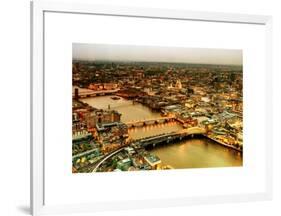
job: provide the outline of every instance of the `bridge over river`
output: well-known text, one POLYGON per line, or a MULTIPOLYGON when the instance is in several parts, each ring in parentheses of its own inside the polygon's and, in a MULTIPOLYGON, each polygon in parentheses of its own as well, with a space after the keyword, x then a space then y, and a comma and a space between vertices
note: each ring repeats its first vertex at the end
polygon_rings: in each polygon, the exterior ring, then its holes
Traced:
POLYGON ((165 123, 169 122, 174 121, 177 119, 173 117, 160 117, 158 118, 148 119, 140 120, 125 122, 125 123, 129 128, 138 127, 142 127, 147 125, 151 125, 165 123))
POLYGON ((144 147, 151 145, 155 146, 162 143, 169 143, 173 141, 179 141, 189 136, 193 137, 194 135, 201 134, 205 134, 206 132, 207 131, 203 128, 199 127, 192 127, 190 128, 181 130, 177 132, 166 133, 153 136, 149 137, 147 137, 135 140, 133 141, 139 143, 144 147))
POLYGON ((99 96, 108 95, 116 93, 121 89, 117 88, 119 89, 97 90, 96 91, 89 89, 83 88, 73 87, 72 92, 72 97, 75 98, 75 89, 78 89, 78 98, 82 98, 91 97, 99 96))
MULTIPOLYGON (((135 140, 133 140, 133 143, 138 143, 144 147, 151 146, 149 145, 155 146, 162 143, 169 143, 173 141, 181 140, 189 136, 192 136, 198 134, 205 134, 205 132, 206 132, 204 128, 196 127, 191 127, 193 128, 184 129, 180 131, 176 132, 161 134, 154 136, 144 138, 135 140)), ((125 149, 128 145, 126 145, 106 155, 101 159, 93 166, 93 171, 91 172, 96 172, 101 165, 107 160, 121 151, 125 149)))

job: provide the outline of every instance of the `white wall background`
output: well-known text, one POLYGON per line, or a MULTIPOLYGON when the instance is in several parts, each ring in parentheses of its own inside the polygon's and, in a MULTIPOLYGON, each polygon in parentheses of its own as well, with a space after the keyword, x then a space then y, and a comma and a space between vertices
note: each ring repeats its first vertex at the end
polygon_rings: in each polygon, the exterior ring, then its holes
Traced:
MULTIPOLYGON (((0 170, 1 174, 0 181, 0 215, 25 215, 29 213, 29 118, 29 30, 29 0, 10 0, 8 1, 1 1, 0 6, 0 74, 0 88, 1 102, 0 111, 1 159, 0 170)), ((279 1, 269 0, 193 0, 120 0, 105 1, 107 0, 92 0, 91 2, 100 3, 110 5, 118 5, 138 7, 148 7, 222 12, 256 14, 273 15, 273 37, 274 101, 274 197, 274 201, 233 204, 203 205, 176 208, 156 209, 151 209, 134 211, 104 212, 94 215, 123 215, 164 215, 226 215, 230 216, 245 215, 281 215, 281 204, 281 155, 281 137, 279 137, 280 128, 279 121, 281 117, 280 77, 281 67, 280 59, 281 55, 281 7, 278 5, 279 1)))

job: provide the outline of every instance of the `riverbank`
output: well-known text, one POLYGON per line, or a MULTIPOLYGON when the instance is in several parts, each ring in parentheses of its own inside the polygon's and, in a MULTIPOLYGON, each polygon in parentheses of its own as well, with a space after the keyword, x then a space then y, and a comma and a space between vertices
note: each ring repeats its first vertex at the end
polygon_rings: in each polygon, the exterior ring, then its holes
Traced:
POLYGON ((220 145, 225 146, 225 147, 233 149, 240 152, 243 152, 242 149, 240 149, 232 145, 228 144, 225 143, 220 141, 221 140, 215 139, 207 135, 203 134, 203 136, 219 144, 220 145))

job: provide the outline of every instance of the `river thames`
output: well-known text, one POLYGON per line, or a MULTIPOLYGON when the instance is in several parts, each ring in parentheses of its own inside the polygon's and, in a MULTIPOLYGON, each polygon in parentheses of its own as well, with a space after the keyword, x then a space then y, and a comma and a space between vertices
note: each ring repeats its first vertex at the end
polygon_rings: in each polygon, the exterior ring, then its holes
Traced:
MULTIPOLYGON (((242 166, 243 162, 241 153, 220 145, 213 141, 203 137, 193 138, 179 142, 159 146, 148 150, 159 157, 164 165, 169 165, 175 168, 196 168, 219 167, 242 166)), ((112 109, 122 113, 121 120, 123 122, 127 122, 161 117, 161 113, 154 112, 144 105, 137 103, 134 104, 132 101, 121 98, 118 100, 114 100, 109 96, 100 96, 98 97, 79 99, 93 107, 101 109, 112 109)), ((152 126, 148 126, 129 129, 129 136, 134 139, 137 139, 154 135, 178 131, 182 129, 181 125, 176 122, 171 122, 169 123, 161 124, 152 126)))

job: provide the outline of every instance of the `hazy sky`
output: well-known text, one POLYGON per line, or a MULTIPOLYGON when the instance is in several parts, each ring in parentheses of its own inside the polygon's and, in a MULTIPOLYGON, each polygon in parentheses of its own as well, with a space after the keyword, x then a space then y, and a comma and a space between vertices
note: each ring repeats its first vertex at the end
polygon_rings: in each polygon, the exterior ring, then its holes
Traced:
POLYGON ((220 64, 225 64, 242 65, 242 50, 222 49, 189 48, 169 47, 145 46, 117 45, 91 44, 73 43, 72 48, 72 54, 74 60, 95 60, 118 61, 135 61, 158 62, 170 62, 193 63, 220 64))

